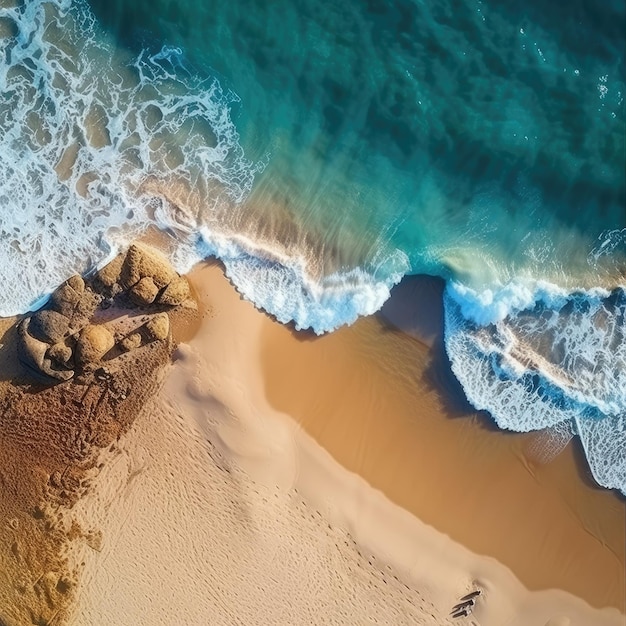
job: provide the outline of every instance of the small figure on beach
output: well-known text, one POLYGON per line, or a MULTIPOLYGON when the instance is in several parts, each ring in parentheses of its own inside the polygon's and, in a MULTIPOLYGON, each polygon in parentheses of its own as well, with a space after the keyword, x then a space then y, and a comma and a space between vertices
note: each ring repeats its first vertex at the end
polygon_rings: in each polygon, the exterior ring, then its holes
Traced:
POLYGON ((480 590, 476 590, 468 594, 467 594, 460 599, 459 603, 454 606, 451 612, 453 618, 467 617, 471 613, 477 598, 483 592, 480 590))

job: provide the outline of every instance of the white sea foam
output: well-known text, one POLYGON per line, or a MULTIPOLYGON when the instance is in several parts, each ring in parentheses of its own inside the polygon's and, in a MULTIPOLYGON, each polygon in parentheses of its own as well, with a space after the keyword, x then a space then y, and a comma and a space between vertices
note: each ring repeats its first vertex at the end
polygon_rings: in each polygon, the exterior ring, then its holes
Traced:
POLYGON ((593 420, 577 418, 576 423, 577 431, 580 437, 593 475, 597 482, 606 487, 619 489, 626 496, 626 413, 601 420, 593 420))
MULTIPOLYGON (((500 284, 478 290, 474 289, 456 281, 450 281, 447 294, 459 305, 463 317, 480 325, 492 324, 503 320, 509 316, 534 307, 540 303, 551 309, 559 309, 567 303, 572 292, 544 280, 517 279, 504 284, 500 284)), ((604 289, 599 288, 584 291, 584 297, 588 303, 597 305, 602 299, 608 297, 609 292, 604 289)))
MULTIPOLYGON (((392 287, 411 268, 407 257, 399 250, 320 278, 310 270, 308 260, 223 229, 215 218, 244 201, 261 166, 245 159, 230 112, 237 96, 222 89, 217 81, 202 82, 185 72, 180 50, 166 48, 158 53, 122 58, 102 37, 86 7, 70 0, 32 0, 16 8, 0 8, 0 91, 0 277, 3 287, 0 315, 11 315, 39 305, 43 295, 71 274, 100 264, 152 224, 177 236, 170 257, 181 272, 201 258, 213 255, 222 259, 229 277, 244 296, 282 321, 323 333, 380 309, 392 287), (193 208, 183 206, 163 191, 169 186, 193 190, 199 200, 193 208)), ((479 290, 451 281, 445 295, 446 347, 455 373, 475 407, 488 410, 502 427, 525 432, 565 424, 580 436, 595 478, 603 485, 626 491, 626 295, 597 289, 573 293, 545 282, 517 280, 479 290)), ((609 232, 592 255, 596 261, 623 247, 624 231, 609 232)))
POLYGON ((409 268, 408 258, 399 251, 372 263, 378 270, 354 268, 317 278, 313 278, 308 271, 306 259, 289 257, 237 235, 225 236, 209 230, 203 230, 200 248, 203 256, 216 256, 224 263, 227 274, 242 295, 283 323, 294 322, 296 329, 311 329, 318 334, 334 330, 343 324, 351 324, 361 315, 368 315, 378 311, 389 297, 391 287, 399 281, 409 268))
MULTIPOLYGON (((3 288, 0 316, 13 315, 39 304, 43 295, 70 274, 90 268, 109 255, 116 244, 124 245, 151 224, 181 230, 174 212, 155 211, 163 204, 143 184, 150 179, 175 179, 185 182, 213 205, 239 203, 248 194, 258 167, 245 159, 229 110, 236 96, 223 91, 217 81, 202 82, 185 72, 178 49, 164 49, 156 54, 143 53, 137 58, 125 57, 105 43, 85 5, 67 0, 31 0, 16 8, 0 8, 0 90, 3 95, 0 108, 0 278, 3 288)), ((203 216, 193 216, 197 226, 203 216)))
POLYGON ((379 263, 372 260, 367 269, 351 268, 313 280, 304 257, 288 257, 239 235, 225 235, 216 217, 239 205, 250 191, 255 174, 263 167, 246 161, 229 111, 235 95, 223 91, 217 81, 201 82, 186 72, 179 49, 165 48, 157 54, 123 58, 105 42, 86 6, 67 0, 34 0, 20 8, 0 9, 0 16, 11 25, 0 41, 1 51, 8 61, 0 69, 0 88, 6 97, 0 108, 0 240, 2 247, 0 278, 4 286, 0 315, 12 315, 41 305, 46 293, 72 273, 102 264, 150 225, 175 233, 177 241, 170 256, 179 271, 186 271, 199 259, 213 254, 223 260, 229 277, 244 296, 282 321, 323 333, 377 310, 389 296, 389 290, 408 269, 408 260, 400 253, 379 263), (196 208, 178 206, 179 188, 187 189, 181 196, 195 194, 196 208))
POLYGON ((487 410, 502 428, 520 431, 533 431, 568 422, 573 431, 580 435, 594 475, 601 484, 626 491, 626 432, 624 418, 626 413, 626 293, 622 288, 610 293, 599 289, 570 293, 544 282, 536 284, 535 289, 514 283, 480 294, 451 281, 445 293, 445 342, 453 371, 463 386, 468 398, 477 409, 487 410))

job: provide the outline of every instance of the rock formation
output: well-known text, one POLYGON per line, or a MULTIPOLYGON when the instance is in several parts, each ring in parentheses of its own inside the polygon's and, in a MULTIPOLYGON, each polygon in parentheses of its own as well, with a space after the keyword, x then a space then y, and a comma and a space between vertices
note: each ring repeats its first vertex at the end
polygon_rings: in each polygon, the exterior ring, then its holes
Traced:
POLYGON ((74 515, 76 503, 89 491, 104 462, 113 455, 118 441, 145 408, 162 381, 163 373, 175 346, 176 334, 197 316, 186 279, 179 276, 159 254, 142 246, 132 246, 127 254, 120 255, 90 278, 71 277, 52 294, 45 308, 16 321, 0 319, 0 525, 0 624, 52 624, 62 626, 71 622, 71 606, 79 585, 81 549, 101 550, 98 530, 83 526, 83 519, 74 515))
POLYGON ((29 331, 32 318, 27 318, 18 325, 17 354, 18 358, 28 373, 36 379, 43 382, 69 380, 73 375, 73 371, 66 368, 55 368, 48 353, 50 347, 49 344, 32 336, 29 331))
POLYGON ((144 278, 150 278, 154 283, 158 289, 164 288, 177 277, 176 273, 165 259, 155 251, 136 244, 130 247, 122 265, 120 275, 118 281, 121 285, 123 289, 130 289, 144 278))
POLYGON ((159 292, 159 289, 153 279, 149 276, 145 276, 139 280, 136 284, 131 287, 129 294, 133 302, 141 306, 152 304, 155 300, 159 292))
POLYGON ((37 339, 41 341, 53 344, 61 340, 68 334, 70 321, 65 315, 51 310, 42 310, 34 314, 31 318, 29 326, 29 332, 37 339))
POLYGON ((88 324, 80 332, 76 341, 76 363, 83 366, 93 363, 99 362, 104 356, 108 352, 115 346, 115 339, 109 330, 103 325, 88 324))
POLYGON ((161 313, 161 314, 156 315, 146 322, 145 326, 149 339, 157 341, 166 339, 169 334, 169 317, 165 314, 161 313))
POLYGON ((188 300, 191 296, 187 280, 183 277, 177 277, 166 286, 159 297, 159 302, 172 306, 176 306, 181 304, 188 300))
POLYGON ((54 292, 45 308, 24 319, 19 326, 18 341, 18 358, 30 374, 40 382, 49 383, 68 380, 81 371, 109 358, 113 358, 138 348, 145 342, 166 340, 169 334, 169 319, 165 311, 192 301, 188 281, 175 272, 166 260, 156 251, 140 245, 132 245, 126 254, 120 255, 96 273, 92 280, 85 280, 79 275, 71 277, 54 292), (158 317, 145 319, 143 327, 120 331, 117 324, 101 315, 99 321, 97 313, 101 306, 126 310, 139 307, 152 309, 151 313, 158 317))

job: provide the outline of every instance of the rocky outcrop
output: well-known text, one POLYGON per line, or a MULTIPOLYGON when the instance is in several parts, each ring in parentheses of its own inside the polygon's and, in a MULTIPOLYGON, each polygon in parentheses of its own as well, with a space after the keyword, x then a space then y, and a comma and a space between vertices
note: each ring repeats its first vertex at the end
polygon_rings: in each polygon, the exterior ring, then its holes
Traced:
POLYGON ((32 376, 38 380, 48 383, 48 380, 59 381, 69 380, 74 375, 74 371, 66 368, 55 368, 48 353, 49 348, 49 344, 39 340, 32 336, 29 331, 30 330, 31 318, 26 318, 18 325, 18 337, 17 350, 18 358, 32 376))
POLYGON ((158 252, 141 245, 132 245, 126 253, 118 256, 97 272, 91 280, 77 275, 68 279, 52 294, 46 307, 23 320, 19 327, 18 338, 18 357, 28 373, 40 381, 49 383, 68 380, 76 374, 99 363, 138 349, 153 342, 164 342, 170 339, 170 322, 167 312, 186 303, 193 303, 188 281, 178 274, 158 252), (134 328, 128 328, 128 319, 139 319, 129 311, 139 306, 146 314, 134 328), (119 316, 127 319, 124 329, 119 329, 112 310, 119 310, 119 316))
POLYGON ((134 247, 130 257, 120 255, 93 277, 71 277, 56 289, 43 309, 0 327, 0 443, 0 626, 12 624, 71 624, 71 609, 78 593, 83 549, 101 550, 102 537, 97 528, 86 525, 84 509, 74 505, 93 488, 92 482, 109 458, 115 458, 117 443, 146 408, 164 380, 164 371, 187 324, 197 322, 195 302, 183 300, 189 285, 162 261, 157 253, 144 255, 141 247, 134 247), (161 298, 167 290, 179 295, 166 301, 161 298), (129 283, 139 277, 131 286, 122 286, 122 269, 129 283))
POLYGON ((120 255, 103 268, 97 272, 93 282, 104 292, 111 297, 123 293, 127 293, 130 300, 138 306, 146 306, 157 304, 173 307, 192 301, 192 297, 188 282, 186 278, 176 273, 165 258, 156 251, 141 245, 136 244, 131 246, 125 255, 120 255))
POLYGON ((111 289, 119 282, 122 266, 125 259, 125 255, 118 255, 108 264, 98 271, 96 278, 101 285, 106 288, 111 289))
POLYGON ((84 284, 82 291, 78 292, 68 284, 66 283, 62 285, 52 294, 50 304, 52 310, 54 310, 68 318, 72 318, 75 310, 80 302, 81 296, 84 291, 84 284))
POLYGON ((183 277, 179 276, 172 280, 163 290, 159 297, 159 302, 169 306, 176 306, 181 304, 190 299, 191 295, 188 281, 183 277))
POLYGON ((102 300, 102 295, 87 287, 81 276, 75 275, 69 279, 53 292, 48 306, 50 310, 58 313, 67 318, 70 329, 75 332, 81 329, 89 320, 102 300))
POLYGON ((64 338, 69 332, 69 319, 60 313, 52 310, 43 310, 37 312, 30 318, 29 331, 37 340, 53 344, 58 342, 64 338))
POLYGON ((132 286, 129 292, 129 295, 132 301, 140 306, 145 306, 153 303, 155 300, 159 292, 159 288, 151 277, 145 276, 132 286))
POLYGON ((167 260, 155 251, 149 249, 138 245, 132 245, 128 250, 121 269, 119 281, 123 289, 130 289, 142 279, 148 277, 154 282, 158 289, 164 288, 177 277, 177 274, 170 265, 167 260))

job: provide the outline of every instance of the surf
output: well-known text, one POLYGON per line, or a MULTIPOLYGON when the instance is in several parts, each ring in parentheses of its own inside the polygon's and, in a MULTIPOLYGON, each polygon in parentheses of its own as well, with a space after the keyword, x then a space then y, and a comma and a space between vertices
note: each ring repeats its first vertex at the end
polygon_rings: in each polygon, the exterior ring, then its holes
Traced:
MULTIPOLYGON (((51 289, 72 274, 97 268, 152 227, 167 235, 169 257, 181 273, 210 255, 222 260, 227 274, 242 295, 280 321, 321 335, 379 310, 404 274, 427 273, 444 277, 445 344, 453 370, 475 408, 489 411, 500 427, 521 431, 556 428, 579 435, 596 480, 606 486, 626 491, 624 308, 625 230, 602 228, 624 222, 619 203, 623 188, 612 155, 618 154, 621 136, 611 130, 593 171, 605 172, 586 188, 577 179, 555 200, 558 190, 539 186, 552 147, 540 148, 538 140, 506 137, 507 124, 494 129, 497 147, 446 135, 434 111, 401 96, 395 105, 406 127, 389 126, 396 116, 370 92, 364 138, 350 124, 328 125, 307 109, 288 111, 296 134, 277 133, 273 143, 252 145, 248 111, 264 98, 259 90, 244 101, 215 73, 193 71, 185 48, 170 44, 127 51, 103 30, 86 3, 67 0, 32 0, 17 7, 0 4, 0 88, 5 96, 0 106, 0 278, 4 286, 0 315, 13 315, 40 306, 51 289), (511 175, 511 150, 530 171, 511 175), (397 140, 405 129, 416 145, 397 140)), ((609 124, 621 105, 620 82, 607 79, 583 104, 586 112, 599 105, 595 129, 609 124)), ((385 98, 402 85, 427 89, 414 75, 398 74, 393 85, 382 85, 385 98)), ((584 166, 564 152, 556 162, 573 177, 584 166)), ((574 92, 579 79, 569 61, 561 87, 574 92)), ((544 45, 543 60, 533 57, 533 82, 550 53, 544 45)), ((480 108, 484 92, 477 91, 465 112, 480 108)), ((442 37, 433 18, 427 22, 427 36, 442 37)), ((320 96, 325 116, 340 106, 320 96)), ((569 144, 577 141, 565 120, 561 126, 569 144)), ((307 94, 318 84, 309 76, 302 87, 307 94)), ((519 120, 534 128, 536 122, 527 111, 519 120)), ((531 94, 530 85, 519 83, 520 93, 531 94)), ((438 75, 434 87, 443 89, 446 81, 438 75)), ((288 105, 289 93, 278 91, 288 105)))
MULTIPOLYGON (((152 225, 175 233, 182 248, 194 248, 188 231, 202 220, 198 206, 170 207, 150 186, 151 179, 167 180, 186 189, 190 199, 192 188, 209 195, 212 207, 236 205, 248 194, 259 167, 245 158, 229 111, 238 97, 222 88, 217 80, 202 81, 185 70, 180 49, 165 47, 153 54, 145 52, 134 58, 113 47, 100 32, 88 7, 80 2, 32 0, 20 7, 0 8, 0 52, 5 60, 0 67, 0 87, 4 95, 0 108, 0 200, 3 206, 0 215, 0 279, 5 286, 0 312, 5 317, 38 306, 51 289, 74 272, 83 272, 105 261, 152 225)), ((180 266, 185 264, 180 253, 176 255, 180 266)))

